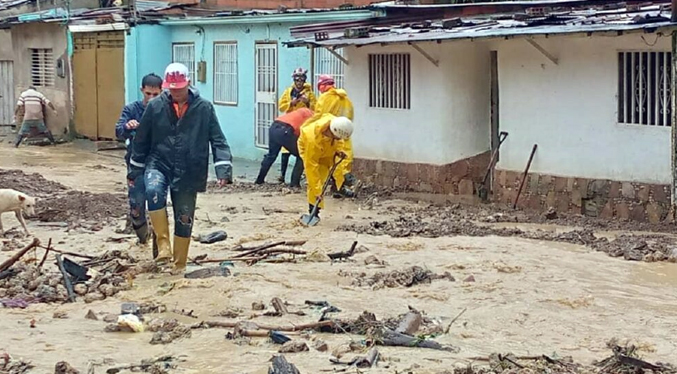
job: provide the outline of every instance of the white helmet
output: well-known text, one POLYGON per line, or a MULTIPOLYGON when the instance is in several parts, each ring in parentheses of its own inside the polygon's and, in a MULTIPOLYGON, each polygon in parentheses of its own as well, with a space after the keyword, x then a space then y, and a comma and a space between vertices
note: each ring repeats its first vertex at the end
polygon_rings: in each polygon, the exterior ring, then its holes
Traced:
POLYGON ((351 120, 345 117, 336 117, 330 121, 330 131, 337 137, 341 139, 346 139, 350 138, 353 132, 354 128, 353 124, 351 120))

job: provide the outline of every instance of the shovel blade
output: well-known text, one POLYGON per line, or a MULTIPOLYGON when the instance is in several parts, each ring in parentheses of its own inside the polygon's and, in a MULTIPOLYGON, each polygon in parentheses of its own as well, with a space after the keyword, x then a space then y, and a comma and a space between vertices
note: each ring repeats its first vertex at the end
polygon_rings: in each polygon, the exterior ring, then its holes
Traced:
POLYGON ((301 223, 305 226, 315 226, 320 221, 319 217, 315 216, 311 216, 310 214, 303 214, 301 218, 301 223))

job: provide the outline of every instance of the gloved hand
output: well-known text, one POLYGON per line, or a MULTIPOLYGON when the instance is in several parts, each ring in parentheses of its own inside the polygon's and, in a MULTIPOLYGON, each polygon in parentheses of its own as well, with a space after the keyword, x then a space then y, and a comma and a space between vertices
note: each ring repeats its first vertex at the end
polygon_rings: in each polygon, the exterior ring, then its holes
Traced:
POLYGON ((344 184, 348 186, 352 186, 357 182, 357 178, 351 173, 346 173, 344 176, 344 184))
POLYGON ((228 184, 232 184, 233 182, 233 178, 232 165, 220 165, 215 168, 216 174, 218 180, 225 180, 228 184))

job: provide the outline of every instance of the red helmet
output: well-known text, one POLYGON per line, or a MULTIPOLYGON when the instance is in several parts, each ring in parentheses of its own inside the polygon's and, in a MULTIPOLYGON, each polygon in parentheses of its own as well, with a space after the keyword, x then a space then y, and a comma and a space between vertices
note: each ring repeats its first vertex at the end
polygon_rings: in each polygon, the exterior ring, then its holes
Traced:
POLYGON ((333 77, 329 75, 323 74, 324 75, 320 75, 318 78, 317 84, 318 88, 322 85, 334 85, 335 83, 333 77))

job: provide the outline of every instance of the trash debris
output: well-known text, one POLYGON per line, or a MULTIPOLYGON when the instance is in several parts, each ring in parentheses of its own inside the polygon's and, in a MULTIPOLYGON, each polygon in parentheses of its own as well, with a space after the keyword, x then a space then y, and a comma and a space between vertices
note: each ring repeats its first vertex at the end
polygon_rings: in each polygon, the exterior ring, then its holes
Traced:
POLYGON ((273 342, 277 344, 284 344, 290 341, 292 339, 278 331, 270 331, 270 337, 273 342))
POLYGON ((143 324, 141 320, 136 315, 130 314, 125 314, 119 316, 117 320, 117 324, 119 328, 119 331, 126 332, 124 331, 135 332, 143 332, 145 329, 143 324))
POLYGON ((216 231, 209 234, 203 235, 198 236, 197 240, 201 243, 206 244, 211 244, 222 241, 226 240, 228 236, 226 232, 221 230, 217 231, 216 231))
POLYGON ((430 283, 434 280, 442 279, 446 279, 450 281, 455 281, 454 277, 447 272, 441 275, 435 274, 431 271, 418 266, 414 266, 404 270, 385 273, 380 272, 368 277, 364 273, 358 274, 356 278, 353 280, 352 285, 357 286, 368 286, 374 289, 402 287, 411 287, 420 284, 430 283))
POLYGON ((148 323, 148 330, 155 333, 154 334, 149 344, 168 344, 178 339, 191 337, 191 328, 180 323, 175 319, 154 319, 148 323))
POLYGON ((296 353, 300 352, 309 351, 309 347, 308 346, 305 342, 299 341, 290 341, 286 343, 279 349, 278 353, 296 353))
POLYGON ((21 374, 28 373, 35 367, 29 362, 21 360, 16 360, 12 359, 7 353, 0 355, 0 374, 21 374))
POLYGON ((293 364, 289 363, 283 355, 276 355, 271 359, 272 365, 268 370, 268 374, 300 374, 299 370, 293 364))
POLYGON ((212 267, 201 269, 195 270, 191 272, 185 274, 184 277, 188 279, 203 279, 220 276, 223 277, 230 276, 232 271, 226 266, 215 266, 217 267, 212 267))
POLYGON ((140 372, 138 371, 154 374, 166 374, 169 370, 177 368, 177 363, 185 361, 184 359, 176 356, 166 355, 154 359, 144 360, 139 364, 135 364, 110 368, 106 370, 106 374, 118 374, 126 371, 135 372, 140 372))

